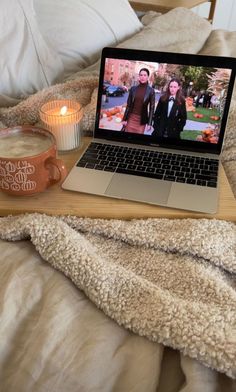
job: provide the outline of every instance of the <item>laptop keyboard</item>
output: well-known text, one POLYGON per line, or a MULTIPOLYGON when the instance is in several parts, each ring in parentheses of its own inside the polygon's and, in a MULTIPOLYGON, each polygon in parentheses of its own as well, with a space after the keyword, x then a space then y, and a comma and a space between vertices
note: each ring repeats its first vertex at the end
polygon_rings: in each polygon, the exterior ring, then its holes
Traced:
POLYGON ((213 159, 178 154, 140 149, 131 147, 103 144, 92 142, 76 166, 87 168, 106 171, 152 178, 170 181, 210 187, 217 187, 217 177, 219 160, 213 159))

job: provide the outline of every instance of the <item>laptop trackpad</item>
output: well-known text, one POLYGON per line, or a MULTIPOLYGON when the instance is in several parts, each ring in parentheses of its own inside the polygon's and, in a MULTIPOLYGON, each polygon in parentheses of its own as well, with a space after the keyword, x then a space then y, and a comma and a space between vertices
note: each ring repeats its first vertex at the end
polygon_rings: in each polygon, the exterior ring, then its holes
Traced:
POLYGON ((113 175, 112 179, 108 187, 105 192, 105 195, 119 198, 156 204, 166 205, 170 191, 171 187, 171 183, 170 182, 154 179, 129 175, 125 175, 116 173, 118 174, 113 175))

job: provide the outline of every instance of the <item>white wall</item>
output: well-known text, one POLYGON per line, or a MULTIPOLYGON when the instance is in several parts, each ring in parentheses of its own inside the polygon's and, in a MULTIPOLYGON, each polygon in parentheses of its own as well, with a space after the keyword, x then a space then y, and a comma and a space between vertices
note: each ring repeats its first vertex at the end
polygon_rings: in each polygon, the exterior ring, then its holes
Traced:
MULTIPOLYGON (((231 31, 236 31, 236 1, 234 0, 217 0, 216 5, 213 23, 213 28, 216 29, 223 29, 231 31)), ((201 5, 193 8, 194 11, 201 16, 206 17, 208 16, 210 5, 210 3, 205 3, 201 5)))

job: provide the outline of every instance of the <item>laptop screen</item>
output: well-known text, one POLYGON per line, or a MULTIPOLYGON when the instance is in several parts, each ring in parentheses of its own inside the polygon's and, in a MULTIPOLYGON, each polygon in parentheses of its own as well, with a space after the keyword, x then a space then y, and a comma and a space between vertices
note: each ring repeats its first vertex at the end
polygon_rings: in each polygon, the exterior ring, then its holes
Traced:
POLYGON ((149 145, 159 145, 169 147, 219 153, 221 149, 230 103, 235 75, 235 59, 222 57, 193 55, 110 48, 105 48, 102 55, 95 132, 95 137, 149 145))

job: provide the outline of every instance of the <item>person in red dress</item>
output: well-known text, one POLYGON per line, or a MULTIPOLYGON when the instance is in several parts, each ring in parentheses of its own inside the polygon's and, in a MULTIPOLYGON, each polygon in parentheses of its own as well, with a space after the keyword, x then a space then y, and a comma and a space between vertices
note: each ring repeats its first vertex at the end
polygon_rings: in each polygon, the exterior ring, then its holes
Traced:
POLYGON ((139 70, 139 85, 131 87, 128 98, 127 103, 126 109, 124 114, 122 124, 123 125, 122 132, 130 132, 134 133, 143 134, 145 130, 149 131, 151 128, 152 120, 154 112, 155 104, 155 91, 148 83, 149 75, 149 71, 146 67, 139 70))

